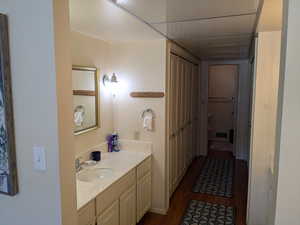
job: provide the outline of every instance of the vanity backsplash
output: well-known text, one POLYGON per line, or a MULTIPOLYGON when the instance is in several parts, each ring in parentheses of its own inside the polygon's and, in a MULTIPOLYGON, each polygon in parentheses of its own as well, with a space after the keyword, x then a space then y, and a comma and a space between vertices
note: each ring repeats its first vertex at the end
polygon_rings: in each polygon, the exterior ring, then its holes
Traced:
MULTIPOLYGON (((152 143, 147 141, 140 141, 125 139, 119 139, 120 147, 120 151, 124 151, 123 150, 127 151, 146 152, 152 152, 152 143)), ((107 142, 104 142, 100 144, 91 148, 80 154, 76 155, 76 158, 81 158, 82 161, 90 160, 90 156, 91 152, 97 151, 101 151, 103 153, 108 152, 108 146, 107 142)))

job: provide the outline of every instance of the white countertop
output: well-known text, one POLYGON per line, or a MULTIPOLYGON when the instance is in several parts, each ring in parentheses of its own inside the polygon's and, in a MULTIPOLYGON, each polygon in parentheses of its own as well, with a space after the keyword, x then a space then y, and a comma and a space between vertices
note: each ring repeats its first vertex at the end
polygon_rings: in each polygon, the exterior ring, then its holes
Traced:
POLYGON ((88 203, 112 184, 118 180, 131 170, 141 163, 144 160, 151 155, 151 152, 145 152, 129 151, 121 150, 120 152, 106 153, 102 153, 102 160, 93 167, 100 168, 110 168, 113 170, 113 174, 106 178, 96 180, 92 182, 83 182, 76 179, 77 187, 77 208, 78 210, 88 203))

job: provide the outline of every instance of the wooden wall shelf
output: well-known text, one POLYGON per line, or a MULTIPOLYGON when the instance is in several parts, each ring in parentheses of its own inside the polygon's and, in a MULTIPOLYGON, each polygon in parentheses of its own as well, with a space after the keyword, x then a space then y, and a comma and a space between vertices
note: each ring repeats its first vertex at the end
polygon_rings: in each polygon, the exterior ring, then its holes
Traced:
POLYGON ((161 98, 165 96, 164 92, 131 92, 130 95, 131 97, 136 98, 161 98))
POLYGON ((73 95, 88 96, 96 96, 96 92, 95 91, 85 90, 73 90, 73 95))

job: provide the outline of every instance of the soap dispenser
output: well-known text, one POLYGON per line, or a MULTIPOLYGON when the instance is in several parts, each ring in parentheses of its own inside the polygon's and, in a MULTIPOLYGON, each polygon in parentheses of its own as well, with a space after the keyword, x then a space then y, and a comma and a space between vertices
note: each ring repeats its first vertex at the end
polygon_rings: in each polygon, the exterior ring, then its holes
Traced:
POLYGON ((120 150, 119 139, 119 135, 116 133, 114 133, 113 136, 113 151, 115 152, 119 152, 120 150))
POLYGON ((115 132, 107 136, 108 152, 118 152, 120 151, 119 142, 119 137, 117 133, 115 132))

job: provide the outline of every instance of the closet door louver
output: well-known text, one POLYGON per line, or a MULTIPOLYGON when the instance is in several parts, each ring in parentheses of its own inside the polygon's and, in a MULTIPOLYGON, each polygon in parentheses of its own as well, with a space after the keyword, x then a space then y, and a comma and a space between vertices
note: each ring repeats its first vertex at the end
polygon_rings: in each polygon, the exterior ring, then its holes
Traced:
POLYGON ((196 155, 199 144, 198 143, 199 138, 198 129, 198 101, 200 100, 198 95, 199 91, 199 80, 198 65, 195 65, 181 57, 171 54, 170 59, 167 95, 168 97, 168 133, 169 171, 169 185, 170 197, 177 187, 189 166, 196 155))

